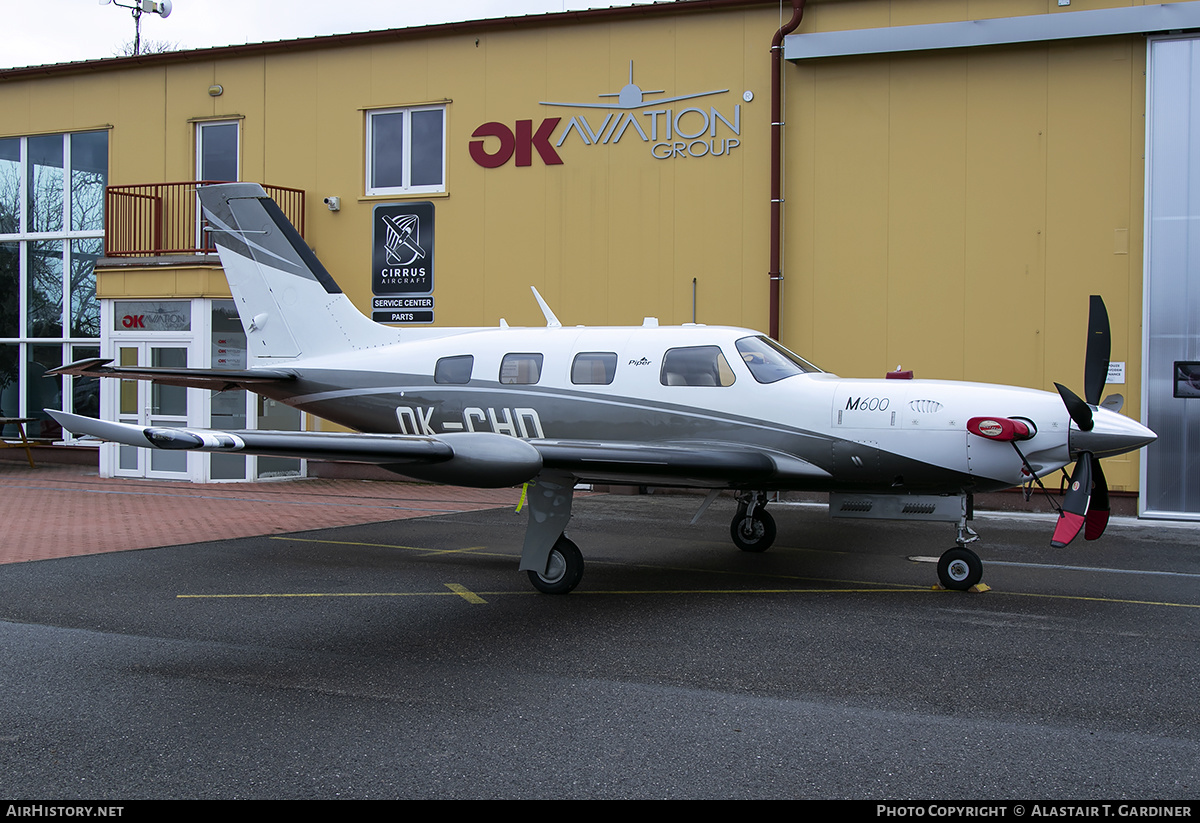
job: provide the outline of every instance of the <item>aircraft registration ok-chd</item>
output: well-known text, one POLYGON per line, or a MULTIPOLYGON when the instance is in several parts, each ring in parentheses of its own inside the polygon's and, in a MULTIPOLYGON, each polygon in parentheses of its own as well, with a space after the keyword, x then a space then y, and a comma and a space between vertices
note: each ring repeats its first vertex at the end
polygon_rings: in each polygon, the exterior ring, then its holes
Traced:
POLYGON ((500 487, 531 483, 528 523, 520 564, 537 590, 567 594, 580 582, 584 566, 580 550, 565 534, 577 482, 702 488, 737 492, 731 535, 738 548, 755 553, 769 548, 776 535, 767 493, 786 490, 828 491, 833 515, 956 522, 957 544, 941 556, 937 575, 946 588, 967 589, 980 581, 983 563, 966 545, 977 538, 967 525, 972 494, 1022 485, 1076 462, 1052 542, 1064 546, 1082 529, 1089 540, 1101 536, 1109 515, 1108 490, 1098 458, 1135 450, 1156 439, 1148 428, 1100 405, 1109 359, 1108 318, 1100 298, 1092 297, 1083 400, 1061 385, 1058 395, 1026 388, 936 380, 844 379, 829 375, 755 330, 694 325, 663 327, 650 318, 640 327, 563 327, 535 290, 548 325, 538 328, 394 328, 375 323, 356 309, 275 204, 256 183, 205 186, 198 192, 247 337, 251 367, 241 370, 113 367, 104 359, 81 361, 55 370, 59 374, 96 375, 211 389, 244 388, 356 430, 352 433, 237 431, 147 427, 50 412, 67 430, 135 446, 366 462, 415 478, 474 487, 500 487))

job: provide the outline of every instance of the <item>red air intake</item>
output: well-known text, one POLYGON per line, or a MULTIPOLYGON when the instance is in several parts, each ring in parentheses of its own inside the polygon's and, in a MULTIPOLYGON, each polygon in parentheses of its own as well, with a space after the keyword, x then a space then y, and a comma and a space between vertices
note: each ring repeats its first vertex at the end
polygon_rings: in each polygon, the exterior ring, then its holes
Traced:
POLYGON ((1035 433, 1032 426, 1024 421, 1001 417, 972 417, 967 424, 967 429, 971 433, 988 439, 1002 441, 1021 441, 1030 439, 1035 433))

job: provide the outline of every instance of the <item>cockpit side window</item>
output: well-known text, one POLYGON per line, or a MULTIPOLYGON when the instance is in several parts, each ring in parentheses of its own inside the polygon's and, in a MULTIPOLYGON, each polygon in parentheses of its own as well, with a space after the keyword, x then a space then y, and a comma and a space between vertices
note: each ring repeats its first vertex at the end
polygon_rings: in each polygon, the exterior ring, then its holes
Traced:
POLYGON ((668 349, 664 356, 660 376, 660 383, 669 386, 731 386, 736 377, 718 346, 699 346, 668 349))
POLYGON ((762 336, 754 336, 740 339, 735 343, 739 353, 755 379, 760 383, 769 384, 798 374, 809 373, 821 373, 820 369, 805 360, 769 338, 762 336))
POLYGON ((440 358, 435 365, 434 376, 435 383, 442 384, 465 384, 470 382, 473 365, 473 355, 463 355, 440 358))

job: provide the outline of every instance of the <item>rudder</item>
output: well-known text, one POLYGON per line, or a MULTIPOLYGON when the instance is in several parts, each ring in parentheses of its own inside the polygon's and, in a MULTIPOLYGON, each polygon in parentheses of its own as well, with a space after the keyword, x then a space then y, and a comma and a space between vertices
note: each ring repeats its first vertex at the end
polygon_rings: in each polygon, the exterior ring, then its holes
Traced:
POLYGON ((250 358, 274 361, 338 353, 394 343, 400 339, 399 331, 373 322, 355 308, 276 204, 257 183, 233 183, 200 187, 198 193, 248 341, 250 358))

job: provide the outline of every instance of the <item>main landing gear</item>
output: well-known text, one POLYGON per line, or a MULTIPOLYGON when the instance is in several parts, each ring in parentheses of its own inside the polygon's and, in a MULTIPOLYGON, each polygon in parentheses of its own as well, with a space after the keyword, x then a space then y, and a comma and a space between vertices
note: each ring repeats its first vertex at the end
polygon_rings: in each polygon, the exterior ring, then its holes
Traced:
POLYGON ((577 586, 583 576, 584 562, 581 552, 577 545, 563 534, 559 536, 551 550, 544 572, 527 570, 528 577, 535 588, 544 594, 567 594, 577 586))
POLYGON ((774 518, 766 510, 767 499, 765 493, 744 492, 738 496, 739 505, 730 527, 731 537, 736 546, 742 551, 758 553, 765 551, 773 544, 777 534, 774 518))

